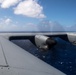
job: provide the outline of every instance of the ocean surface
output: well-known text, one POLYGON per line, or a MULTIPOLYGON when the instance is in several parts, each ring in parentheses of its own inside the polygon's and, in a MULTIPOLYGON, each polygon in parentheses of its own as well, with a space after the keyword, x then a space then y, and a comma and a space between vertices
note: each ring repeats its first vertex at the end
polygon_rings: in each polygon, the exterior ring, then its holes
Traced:
POLYGON ((56 45, 51 49, 46 52, 43 52, 40 50, 35 46, 28 40, 12 40, 12 42, 16 44, 29 52, 42 60, 56 68, 68 75, 76 75, 76 46, 75 46, 70 43, 63 40, 59 38, 55 38, 56 41, 57 39, 57 45, 56 45))

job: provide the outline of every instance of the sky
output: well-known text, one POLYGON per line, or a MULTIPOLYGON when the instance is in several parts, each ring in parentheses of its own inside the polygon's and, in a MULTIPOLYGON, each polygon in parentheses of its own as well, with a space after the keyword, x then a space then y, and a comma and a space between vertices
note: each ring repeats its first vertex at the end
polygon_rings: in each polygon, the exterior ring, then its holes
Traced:
POLYGON ((76 0, 10 0, 12 1, 8 0, 0 0, 0 31, 34 31, 43 29, 41 30, 46 31, 48 31, 46 30, 50 31, 52 25, 53 29, 52 30, 61 30, 59 31, 63 30, 61 28, 63 27, 67 29, 67 27, 71 27, 72 29, 72 25, 74 29, 76 22, 76 0), (50 28, 50 29, 47 28, 51 27, 50 28), (59 29, 58 28, 59 26, 59 29))

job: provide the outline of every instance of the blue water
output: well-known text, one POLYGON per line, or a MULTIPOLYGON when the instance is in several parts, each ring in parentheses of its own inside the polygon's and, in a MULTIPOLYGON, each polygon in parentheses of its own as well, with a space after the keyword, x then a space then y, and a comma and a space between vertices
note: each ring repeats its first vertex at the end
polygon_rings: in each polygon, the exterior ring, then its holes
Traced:
POLYGON ((58 42, 56 46, 55 46, 50 50, 47 52, 41 52, 41 51, 36 48, 38 47, 36 47, 28 40, 13 40, 11 41, 15 43, 24 49, 31 53, 42 60, 51 65, 60 70, 68 75, 76 75, 76 46, 75 46, 70 43, 63 40, 59 38, 55 38, 57 41, 58 42))

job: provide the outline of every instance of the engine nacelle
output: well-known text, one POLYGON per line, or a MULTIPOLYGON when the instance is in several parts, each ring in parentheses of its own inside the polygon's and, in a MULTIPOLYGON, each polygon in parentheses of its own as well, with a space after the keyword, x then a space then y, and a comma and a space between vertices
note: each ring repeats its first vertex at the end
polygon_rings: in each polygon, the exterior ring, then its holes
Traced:
POLYGON ((56 41, 52 38, 46 36, 40 35, 36 35, 35 38, 35 42, 36 46, 42 50, 46 51, 47 50, 48 50, 54 46, 56 45, 56 41))
POLYGON ((68 38, 69 42, 70 42, 74 45, 76 45, 76 34, 74 33, 69 33, 67 34, 68 38))

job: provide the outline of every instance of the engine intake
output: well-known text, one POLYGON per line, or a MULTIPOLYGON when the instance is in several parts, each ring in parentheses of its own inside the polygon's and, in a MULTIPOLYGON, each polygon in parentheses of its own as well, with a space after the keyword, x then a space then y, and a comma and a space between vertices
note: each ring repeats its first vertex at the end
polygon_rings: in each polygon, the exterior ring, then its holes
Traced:
POLYGON ((46 36, 40 35, 36 35, 35 38, 35 43, 37 47, 44 51, 46 51, 50 49, 54 46, 55 46, 57 42, 52 38, 46 36))

